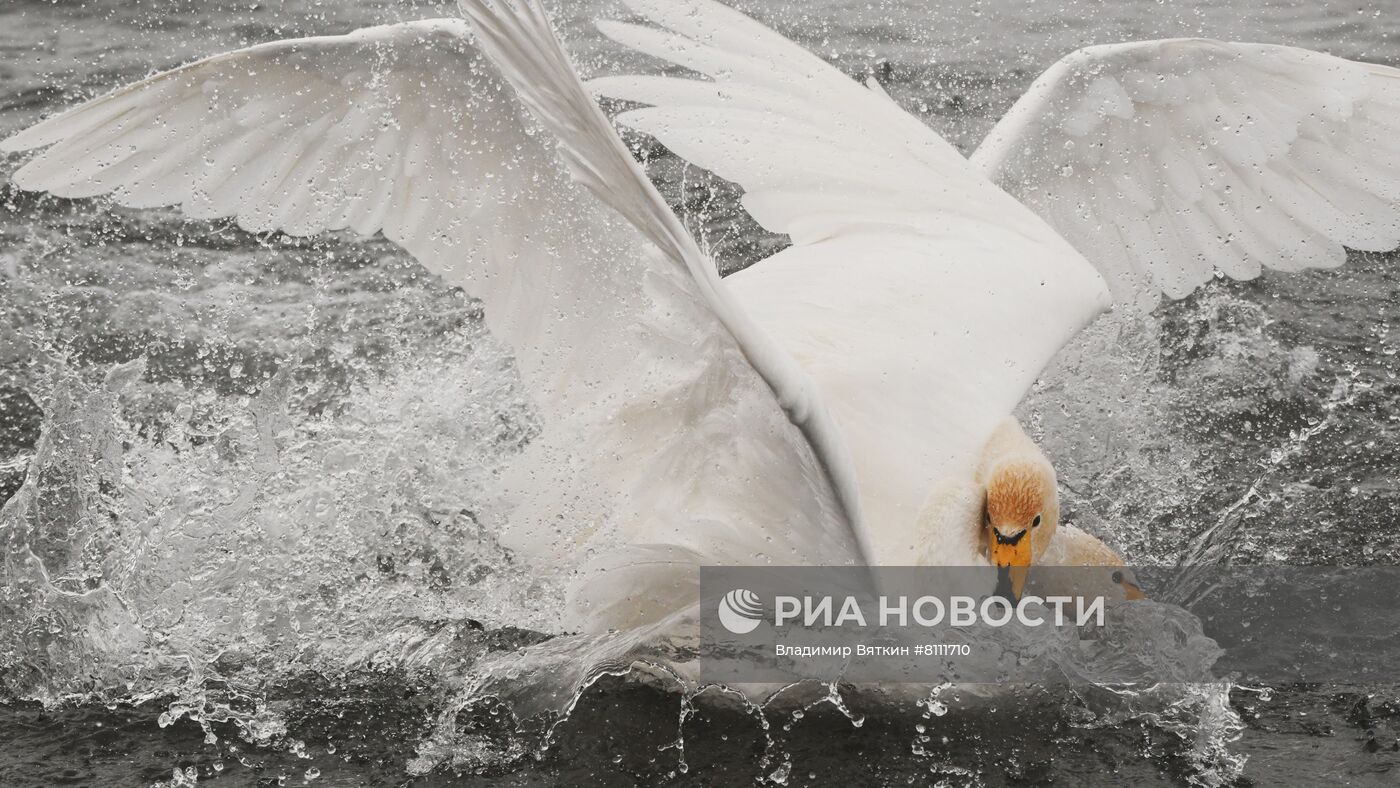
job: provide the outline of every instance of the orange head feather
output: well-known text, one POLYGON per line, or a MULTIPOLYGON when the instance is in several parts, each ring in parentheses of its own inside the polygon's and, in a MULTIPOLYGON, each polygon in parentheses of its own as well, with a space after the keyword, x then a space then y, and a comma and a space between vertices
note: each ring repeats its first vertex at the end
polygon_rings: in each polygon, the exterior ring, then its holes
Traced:
POLYGON ((1002 463, 994 469, 987 484, 987 511, 990 521, 994 524, 1012 528, 1030 525, 1037 515, 1042 515, 1046 498, 1053 494, 1052 482, 1047 483, 1045 471, 1039 463, 1027 461, 1002 463))
MULTIPOLYGON (((1032 555, 1039 556, 1048 545, 1057 525, 1058 515, 1056 480, 1052 469, 1043 461, 1028 459, 1013 459, 998 464, 992 470, 987 480, 986 519, 987 526, 1007 538, 1014 538, 1024 531, 1028 533, 1032 555)), ((986 539, 992 539, 992 534, 988 533, 986 539)), ((1020 560, 1029 560, 1030 554, 1020 560)))

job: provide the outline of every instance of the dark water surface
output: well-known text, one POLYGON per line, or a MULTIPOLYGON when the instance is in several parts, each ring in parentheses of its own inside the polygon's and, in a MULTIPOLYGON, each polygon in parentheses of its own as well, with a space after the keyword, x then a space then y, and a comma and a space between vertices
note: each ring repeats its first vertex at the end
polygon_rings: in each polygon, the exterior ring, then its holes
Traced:
MULTIPOLYGON (((491 536, 500 504, 488 494, 494 470, 536 431, 508 358, 483 330, 479 307, 385 242, 253 236, 223 223, 24 194, 0 186, 0 501, 33 472, 43 493, 27 533, 0 521, 0 785, 325 785, 790 784, 1395 785, 1400 779, 1400 693, 1395 686, 1168 687, 1134 698, 1097 690, 971 698, 949 690, 916 707, 843 692, 844 702, 760 711, 604 678, 554 732, 515 732, 504 711, 460 707, 459 680, 483 656, 510 652, 558 629, 549 607, 491 536), (52 453, 30 468, 43 433, 52 453)), ((1214 285, 1144 321, 1106 319, 1069 347, 1022 407, 1061 471, 1067 517, 1143 564, 1188 561, 1339 565, 1400 563, 1400 259, 1356 254, 1343 270, 1214 285)), ((1292 44, 1400 66, 1400 12, 1387 1, 850 2, 745 2, 738 4, 856 75, 875 74, 900 102, 969 151, 1032 78, 1061 55, 1086 44, 1185 35, 1292 44)), ((432 2, 12 1, 0 8, 0 134, 8 134, 69 103, 202 55, 266 40, 451 13, 432 2)), ((729 271, 781 247, 737 209, 734 190, 660 155, 650 166, 671 201, 729 271)), ((612 6, 556 3, 571 44, 593 74, 631 64, 586 25, 612 6)))
MULTIPOLYGON (((1194 740, 1143 719, 1127 719, 1102 728, 1082 726, 1079 707, 1062 697, 1015 696, 1000 705, 983 703, 932 718, 873 707, 856 728, 846 715, 822 705, 801 716, 775 715, 767 732, 748 713, 704 707, 679 725, 675 697, 633 685, 607 681, 595 688, 558 732, 549 753, 498 766, 407 777, 403 767, 432 726, 431 699, 418 696, 412 684, 397 676, 356 683, 353 695, 317 698, 293 696, 280 701, 297 734, 295 745, 248 746, 233 726, 213 725, 214 743, 205 729, 187 719, 161 728, 149 708, 83 706, 47 711, 34 704, 12 704, 0 718, 7 751, 0 774, 5 785, 82 785, 193 784, 194 780, 232 786, 325 784, 335 786, 739 784, 837 785, 1183 785, 1210 779, 1193 751, 1194 740)), ((1400 762, 1400 703, 1377 700, 1374 691, 1304 686, 1281 688, 1266 696, 1239 690, 1231 698, 1246 727, 1229 749, 1249 760, 1233 785, 1393 785, 1400 762)))

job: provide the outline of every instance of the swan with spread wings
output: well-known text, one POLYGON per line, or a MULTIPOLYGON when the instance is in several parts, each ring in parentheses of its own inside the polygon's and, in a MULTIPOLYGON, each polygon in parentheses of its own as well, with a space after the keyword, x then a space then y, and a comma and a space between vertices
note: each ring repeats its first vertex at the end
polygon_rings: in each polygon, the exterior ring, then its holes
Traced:
POLYGON ((512 347, 545 429, 506 473, 516 504, 503 540, 540 569, 567 579, 591 629, 654 623, 694 602, 694 568, 702 564, 1115 563, 1117 556, 1088 534, 1060 527, 1053 468, 1008 416, 1041 371, 1066 341, 1115 303, 1134 309, 1186 295, 1211 277, 1338 266, 1349 248, 1384 251, 1400 244, 1400 71, 1292 48, 1183 39, 1092 47, 1067 56, 1038 79, 968 159, 872 84, 863 85, 749 17, 710 0, 626 0, 646 24, 602 22, 609 38, 692 72, 692 76, 617 76, 582 82, 536 0, 460 0, 464 16, 257 45, 167 71, 59 114, 4 141, 5 151, 44 149, 13 175, 18 187, 74 198, 107 194, 128 207, 178 206, 194 218, 231 217, 249 231, 382 233, 444 279, 484 301, 489 327, 512 347), (743 205, 766 229, 791 236, 792 246, 724 280, 653 187, 593 98, 600 94, 639 104, 616 120, 744 188, 743 205))

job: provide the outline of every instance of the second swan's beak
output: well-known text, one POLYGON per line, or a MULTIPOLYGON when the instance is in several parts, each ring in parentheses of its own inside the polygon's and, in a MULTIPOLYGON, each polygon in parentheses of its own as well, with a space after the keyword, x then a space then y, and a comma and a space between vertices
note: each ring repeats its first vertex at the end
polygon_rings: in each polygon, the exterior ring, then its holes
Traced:
POLYGON ((1147 599, 1146 595, 1134 580, 1125 577, 1122 571, 1115 571, 1111 576, 1112 581, 1123 589, 1126 599, 1130 601, 1147 599))
POLYGON ((1030 529, 1026 528, 1014 534, 1004 534, 994 526, 990 526, 988 539, 990 558, 993 564, 998 567, 998 586, 999 590, 1008 580, 1014 600, 1019 601, 1027 579, 1032 559, 1030 529))

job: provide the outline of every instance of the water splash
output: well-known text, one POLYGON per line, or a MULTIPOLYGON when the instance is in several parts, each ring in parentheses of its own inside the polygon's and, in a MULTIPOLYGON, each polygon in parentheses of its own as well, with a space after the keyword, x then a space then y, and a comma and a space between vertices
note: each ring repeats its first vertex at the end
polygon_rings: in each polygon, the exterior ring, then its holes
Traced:
POLYGON ((23 486, 0 513, 0 535, 6 542, 2 607, 5 649, 0 667, 6 695, 49 702, 104 693, 125 699, 174 696, 170 714, 226 719, 247 717, 238 696, 255 696, 291 673, 389 662, 417 668, 414 655, 458 622, 483 620, 544 628, 552 611, 533 603, 540 582, 491 538, 492 503, 487 487, 501 465, 532 433, 528 407, 514 392, 507 361, 478 336, 462 336, 453 353, 367 385, 333 418, 307 414, 291 369, 281 369, 252 398, 231 400, 189 391, 179 405, 150 421, 138 418, 153 396, 142 360, 115 367, 96 385, 56 364, 45 400, 45 426, 23 486), (442 362, 456 363, 452 384, 440 379, 442 362))
MULTIPOLYGON (((537 601, 548 593, 537 575, 491 538, 502 509, 493 509, 490 491, 495 472, 530 436, 529 410, 506 381, 485 392, 471 388, 500 373, 502 358, 469 335, 454 357, 461 387, 444 386, 440 368, 404 367, 353 392, 335 416, 306 414, 293 370, 280 370, 249 399, 190 395, 160 420, 135 420, 148 401, 142 361, 118 366, 94 385, 56 365, 46 404, 46 425, 25 486, 0 515, 0 531, 9 541, 4 625, 17 627, 2 670, 9 695, 52 703, 74 700, 161 704, 160 725, 197 721, 211 738, 231 725, 243 742, 293 753, 306 748, 289 696, 357 694, 364 675, 380 674, 418 689, 436 721, 420 731, 408 772, 487 772, 543 757, 598 683, 618 678, 659 687, 675 700, 676 735, 664 748, 679 776, 690 770, 685 731, 700 709, 729 706, 751 721, 763 745, 752 765, 756 778, 782 785, 803 762, 787 741, 814 710, 830 709, 859 730, 873 707, 883 715, 934 711, 941 702, 887 696, 858 710, 838 684, 794 684, 757 697, 742 689, 695 683, 683 671, 694 643, 650 639, 647 633, 593 637, 536 635, 565 629, 537 601)), ((1171 715, 1137 717, 1186 735, 1189 712, 1211 707, 1182 705, 1171 715)), ((1205 753, 1226 728, 1202 718, 1215 728, 1198 730, 1205 753)), ((1218 767, 1218 754, 1200 756, 1202 775, 1218 767)), ((1160 708, 1162 698, 1141 696, 1137 710, 1160 708)))

